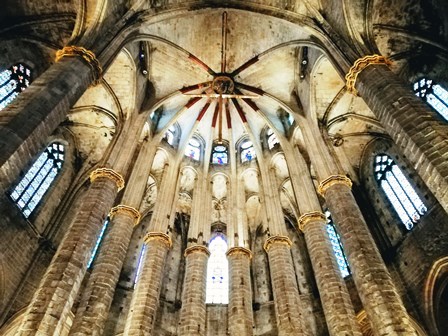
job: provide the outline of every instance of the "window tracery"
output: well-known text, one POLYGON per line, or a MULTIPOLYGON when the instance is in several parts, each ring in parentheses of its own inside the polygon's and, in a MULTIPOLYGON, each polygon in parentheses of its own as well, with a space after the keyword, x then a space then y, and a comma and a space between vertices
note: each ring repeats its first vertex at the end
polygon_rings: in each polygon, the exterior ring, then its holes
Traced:
POLYGON ((19 63, 12 66, 8 69, 0 72, 0 111, 4 108, 10 103, 23 91, 30 85, 31 81, 31 70, 24 64, 19 63))
POLYGON ((48 146, 45 150, 37 159, 25 175, 15 187, 9 195, 22 212, 27 219, 41 200, 46 192, 57 177, 62 168, 64 161, 64 145, 58 142, 54 142, 48 146))
POLYGON ((209 246, 210 256, 208 260, 207 267, 206 299, 206 303, 221 304, 228 304, 229 298, 229 286, 228 263, 226 255, 227 247, 227 243, 221 235, 216 235, 210 242, 209 246))
POLYGON ((416 95, 425 101, 437 111, 444 119, 448 121, 448 91, 438 84, 434 83, 434 80, 423 78, 414 83, 414 91, 416 95))
POLYGON ((342 276, 344 278, 350 275, 351 273, 348 263, 347 259, 343 250, 343 247, 339 235, 336 230, 335 226, 332 220, 330 212, 326 210, 325 214, 327 218, 327 224, 326 228, 328 233, 333 250, 335 256, 342 276))
POLYGON ((416 192, 392 158, 385 154, 380 154, 376 156, 374 163, 374 169, 376 181, 381 187, 397 213, 405 227, 409 230, 417 223, 423 214, 428 210, 416 192))
POLYGON ((256 156, 255 150, 253 144, 250 140, 245 140, 241 145, 241 153, 240 158, 241 156, 241 162, 243 163, 252 161, 256 156))

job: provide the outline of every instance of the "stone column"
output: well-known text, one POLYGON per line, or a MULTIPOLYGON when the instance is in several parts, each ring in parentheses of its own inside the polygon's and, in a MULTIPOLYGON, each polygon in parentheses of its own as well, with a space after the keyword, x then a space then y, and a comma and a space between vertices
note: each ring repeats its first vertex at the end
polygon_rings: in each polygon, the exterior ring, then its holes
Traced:
POLYGON ((351 191, 351 182, 347 177, 340 175, 332 175, 320 183, 319 191, 325 198, 341 238, 347 258, 349 262, 358 293, 368 316, 372 323, 374 335, 381 336, 387 335, 391 336, 396 335, 409 336, 417 334, 412 325, 406 310, 389 274, 351 191))
POLYGON ((189 247, 185 250, 186 268, 182 298, 182 305, 180 313, 179 328, 179 336, 201 336, 205 335, 206 319, 206 306, 205 302, 206 296, 206 285, 207 263, 210 253, 206 247, 201 245, 194 245, 189 247))
POLYGON ((103 240, 101 251, 98 255, 84 292, 71 329, 69 335, 83 336, 88 335, 102 335, 116 287, 133 231, 134 225, 138 224, 140 218, 140 214, 135 208, 124 205, 119 205, 111 209, 110 218, 110 230, 103 240))
POLYGON ((133 294, 130 310, 127 317, 124 334, 126 336, 148 336, 153 334, 153 327, 155 322, 156 314, 159 304, 159 299, 162 279, 166 256, 172 244, 171 239, 168 235, 158 232, 149 232, 145 238, 146 249, 140 275, 133 294))
POLYGON ((227 252, 227 256, 229 263, 229 288, 228 321, 228 328, 230 336, 249 336, 253 335, 253 326, 254 324, 252 306, 252 294, 250 268, 252 254, 250 250, 242 247, 232 247, 227 252))
POLYGON ((65 320, 70 312, 87 269, 87 264, 100 231, 118 192, 124 185, 124 180, 120 174, 110 169, 101 168, 94 171, 91 175, 91 185, 78 214, 62 241, 28 307, 18 330, 18 335, 24 336, 29 335, 60 335, 65 320))
POLYGON ((448 124, 424 102, 414 94, 410 87, 404 85, 387 66, 388 62, 384 57, 376 55, 370 55, 357 60, 346 76, 348 90, 356 95, 359 94, 379 120, 385 129, 412 165, 443 207, 448 213, 448 124))
POLYGON ((316 211, 303 214, 299 219, 299 228, 304 234, 309 254, 313 268, 326 320, 329 333, 332 336, 352 335, 353 336, 362 336, 350 297, 336 261, 326 227, 326 218, 324 214, 316 211))
POLYGON ((265 241, 264 248, 268 255, 271 278, 274 298, 278 330, 279 336, 283 336, 296 335, 301 336, 308 335, 304 328, 303 317, 301 313, 301 307, 298 289, 290 248, 292 243, 288 237, 284 236, 272 236, 265 241))

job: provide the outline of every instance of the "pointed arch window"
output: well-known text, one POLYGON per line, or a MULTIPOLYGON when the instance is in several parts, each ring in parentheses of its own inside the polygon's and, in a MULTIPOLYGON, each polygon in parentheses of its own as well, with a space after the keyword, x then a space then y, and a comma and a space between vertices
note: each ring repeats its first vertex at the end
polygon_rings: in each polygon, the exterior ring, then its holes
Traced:
POLYGON ((279 141, 276 135, 272 129, 270 128, 269 128, 266 134, 267 135, 268 147, 270 150, 274 148, 276 144, 279 144, 279 141))
POLYGON ((324 211, 327 219, 327 227, 326 227, 330 240, 333 250, 335 256, 342 276, 344 278, 350 275, 351 273, 346 256, 345 255, 339 234, 337 232, 334 224, 331 217, 331 213, 328 211, 324 211))
POLYGON ((164 138, 167 142, 168 144, 172 146, 174 143, 174 142, 175 137, 176 129, 173 124, 172 126, 169 127, 165 134, 164 138))
POLYGON ((256 156, 255 150, 253 144, 250 140, 245 140, 241 145, 241 163, 253 161, 252 160, 257 157, 256 156))
POLYGON ((210 255, 207 266, 206 300, 206 303, 221 304, 228 304, 229 298, 229 286, 228 263, 227 258, 225 254, 227 250, 227 243, 221 235, 217 235, 211 240, 209 245, 210 255))
POLYGON ((196 139, 195 138, 191 138, 188 143, 185 151, 185 155, 189 157, 194 160, 198 161, 200 160, 201 146, 200 142, 196 139))
POLYGON ((96 256, 99 248, 103 240, 104 236, 105 233, 110 221, 108 217, 104 222, 103 225, 102 229, 98 237, 90 258, 87 267, 88 269, 91 268, 91 267, 96 256))
POLYGON ((224 165, 228 164, 228 150, 226 146, 222 144, 218 144, 213 147, 212 156, 212 163, 215 164, 220 165, 224 165))
POLYGON ((141 271, 143 264, 144 257, 146 249, 146 244, 143 244, 138 261, 138 263, 135 277, 134 284, 134 288, 137 283, 140 276, 141 271))
POLYGON ((25 175, 15 187, 9 195, 22 212, 27 219, 41 200, 46 192, 59 174, 62 168, 64 161, 64 145, 58 142, 54 142, 48 146, 45 150, 37 159, 25 175))
POLYGON ((414 83, 414 90, 415 94, 434 108, 444 119, 448 121, 448 91, 440 85, 435 83, 432 79, 423 78, 414 83))
POLYGON ((8 69, 0 72, 0 111, 4 108, 10 103, 23 91, 30 85, 31 81, 31 69, 22 63, 19 63, 12 66, 8 69))
POLYGON ((414 189, 391 157, 386 154, 380 154, 375 157, 374 166, 375 178, 385 193, 388 199, 397 213, 405 227, 409 230, 418 222, 422 215, 426 213, 427 209, 414 189))

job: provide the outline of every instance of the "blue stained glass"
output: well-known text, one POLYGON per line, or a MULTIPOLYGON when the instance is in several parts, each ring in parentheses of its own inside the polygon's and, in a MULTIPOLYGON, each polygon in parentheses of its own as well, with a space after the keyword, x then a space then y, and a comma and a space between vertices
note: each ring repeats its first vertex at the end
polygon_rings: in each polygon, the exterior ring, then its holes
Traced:
POLYGON ((90 268, 92 265, 98 250, 103 238, 104 234, 109 223, 109 219, 106 219, 104 223, 101 231, 98 237, 90 258, 88 263, 87 268, 90 268))
POLYGON ((4 108, 10 103, 18 96, 20 92, 24 91, 31 83, 31 70, 26 66, 22 64, 16 64, 10 68, 1 72, 0 73, 0 111, 4 108))
POLYGON ((251 141, 248 140, 241 144, 241 161, 242 163, 246 162, 250 162, 252 159, 256 158, 256 155, 255 150, 251 141))
POLYGON ((228 163, 228 158, 227 147, 222 145, 216 145, 215 147, 214 145, 212 156, 212 163, 220 165, 224 165, 228 163))
POLYGON ((339 235, 337 233, 331 218, 331 214, 327 211, 326 212, 327 220, 327 224, 326 228, 328 233, 333 250, 335 256, 342 276, 344 278, 351 274, 348 264, 347 259, 343 251, 343 250, 339 235))

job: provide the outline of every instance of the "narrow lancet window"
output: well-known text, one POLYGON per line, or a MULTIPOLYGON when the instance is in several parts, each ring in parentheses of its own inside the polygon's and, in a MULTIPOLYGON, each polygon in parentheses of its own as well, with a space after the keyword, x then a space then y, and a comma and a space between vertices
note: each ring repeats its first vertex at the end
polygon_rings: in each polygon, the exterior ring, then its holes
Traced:
POLYGON ((4 108, 10 103, 23 91, 30 85, 31 81, 31 70, 25 65, 19 63, 6 70, 0 72, 0 111, 4 108))
POLYGON ((25 175, 9 195, 22 212, 27 219, 36 207, 59 173, 61 171, 64 160, 64 146, 60 143, 56 142, 49 145, 41 155, 37 159, 25 175))
POLYGON ((325 212, 327 219, 327 230, 333 250, 335 256, 343 279, 351 274, 347 259, 345 255, 341 241, 331 217, 330 211, 325 212))
POLYGON ((191 138, 190 141, 189 141, 185 151, 185 155, 189 157, 194 160, 199 161, 200 157, 201 150, 201 146, 200 142, 196 139, 195 138, 191 138))
POLYGON ((99 248, 102 242, 104 235, 109 223, 109 219, 106 219, 104 223, 101 231, 97 239, 96 243, 92 252, 91 258, 90 258, 88 263, 87 268, 90 268, 91 267, 96 256, 99 248))
POLYGON ((384 191, 388 199, 391 203, 403 223, 408 230, 412 229, 413 225, 417 223, 423 214, 428 210, 395 162, 386 154, 381 154, 376 156, 374 166, 375 177, 378 183, 384 191))
POLYGON ((217 304, 228 304, 229 296, 228 262, 226 256, 227 244, 222 236, 218 235, 212 239, 209 245, 210 255, 207 266, 206 302, 206 303, 217 304))
POLYGON ((241 163, 253 161, 251 160, 257 157, 256 156, 255 150, 253 144, 250 140, 245 140, 241 145, 241 163))
POLYGON ((146 244, 143 244, 138 261, 138 263, 135 278, 134 282, 134 286, 136 285, 140 276, 141 271, 143 263, 145 253, 146 249, 146 244))
POLYGON ((414 83, 414 91, 416 95, 425 101, 435 109, 444 119, 448 121, 448 91, 438 84, 435 83, 430 79, 423 78, 418 81, 414 83))

